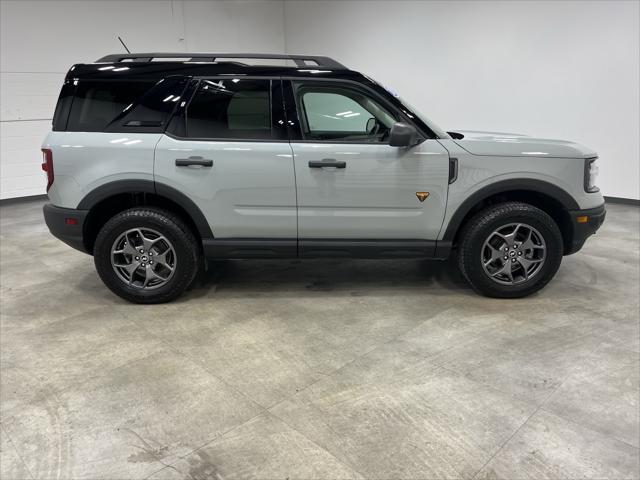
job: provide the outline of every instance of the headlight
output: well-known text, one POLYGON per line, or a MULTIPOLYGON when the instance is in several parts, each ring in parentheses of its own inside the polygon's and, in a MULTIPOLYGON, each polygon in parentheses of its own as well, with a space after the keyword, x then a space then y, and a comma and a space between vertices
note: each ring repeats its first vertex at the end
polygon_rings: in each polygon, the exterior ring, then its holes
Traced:
POLYGON ((585 160, 584 185, 585 191, 591 193, 599 191, 599 188, 595 184, 599 169, 596 163, 597 157, 595 158, 589 158, 585 160))

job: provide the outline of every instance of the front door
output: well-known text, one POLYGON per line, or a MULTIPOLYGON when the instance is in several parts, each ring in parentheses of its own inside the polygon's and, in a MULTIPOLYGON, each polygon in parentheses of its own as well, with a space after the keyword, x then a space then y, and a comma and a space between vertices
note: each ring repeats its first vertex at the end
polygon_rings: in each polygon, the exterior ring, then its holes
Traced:
POLYGON ((292 140, 297 187, 299 251, 303 255, 315 256, 325 252, 345 250, 346 254, 369 256, 373 249, 391 254, 416 253, 415 245, 427 256, 432 252, 445 212, 449 170, 448 151, 436 139, 428 139, 411 148, 397 148, 388 145, 389 132, 394 122, 406 120, 367 89, 349 83, 302 81, 293 80, 287 88, 297 108, 297 118, 292 121, 300 123, 300 140, 292 140))
POLYGON ((191 89, 195 91, 174 117, 174 122, 156 146, 154 176, 156 183, 169 186, 188 196, 203 213, 209 222, 214 238, 209 246, 209 256, 234 256, 234 250, 238 256, 268 256, 272 245, 284 245, 287 252, 272 250, 273 255, 285 253, 295 255, 297 233, 295 180, 291 149, 284 128, 280 79, 226 78, 202 78, 191 89))

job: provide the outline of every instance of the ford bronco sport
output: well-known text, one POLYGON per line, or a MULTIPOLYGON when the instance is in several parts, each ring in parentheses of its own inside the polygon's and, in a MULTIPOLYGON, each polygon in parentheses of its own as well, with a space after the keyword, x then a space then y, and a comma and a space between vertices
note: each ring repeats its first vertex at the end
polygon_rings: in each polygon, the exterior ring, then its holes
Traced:
POLYGON ((42 147, 50 201, 43 209, 51 233, 73 247, 93 255, 97 271, 108 288, 125 299, 141 303, 167 302, 182 294, 206 259, 354 257, 447 259, 454 251, 462 274, 476 291, 494 297, 521 297, 536 292, 552 279, 564 256, 576 252, 605 219, 604 198, 594 184, 596 152, 575 143, 512 134, 471 131, 446 132, 376 82, 326 57, 284 55, 143 53, 108 55, 94 63, 73 65, 65 78, 50 131, 42 147))

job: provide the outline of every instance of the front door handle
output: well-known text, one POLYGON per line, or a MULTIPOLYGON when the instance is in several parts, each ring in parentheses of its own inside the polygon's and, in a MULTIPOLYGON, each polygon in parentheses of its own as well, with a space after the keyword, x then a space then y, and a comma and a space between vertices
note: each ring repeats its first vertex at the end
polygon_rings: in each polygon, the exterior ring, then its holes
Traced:
POLYGON ((334 159, 324 159, 319 161, 309 161, 307 165, 311 168, 321 168, 330 167, 343 169, 346 168, 346 161, 338 161, 334 159))
POLYGON ((175 159, 175 165, 180 167, 185 166, 192 166, 213 167, 213 160, 209 159, 205 159, 200 156, 191 156, 186 159, 175 159))

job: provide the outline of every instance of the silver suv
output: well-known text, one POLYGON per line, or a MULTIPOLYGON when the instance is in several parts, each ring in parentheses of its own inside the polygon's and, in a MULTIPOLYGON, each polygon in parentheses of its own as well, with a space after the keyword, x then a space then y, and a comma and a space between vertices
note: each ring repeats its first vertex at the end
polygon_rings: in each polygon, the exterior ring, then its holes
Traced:
POLYGON ((445 132, 397 96, 369 78, 325 57, 284 55, 143 53, 105 56, 95 63, 74 65, 67 74, 55 112, 52 131, 43 143, 43 169, 47 172, 49 203, 43 209, 51 233, 75 248, 93 255, 98 274, 110 290, 132 302, 155 303, 173 300, 189 286, 205 259, 350 257, 355 258, 421 258, 446 259, 455 252, 461 272, 476 291, 494 297, 520 297, 536 292, 552 279, 564 256, 577 251, 605 220, 604 198, 594 184, 596 152, 575 143, 512 134, 471 131, 445 132))

